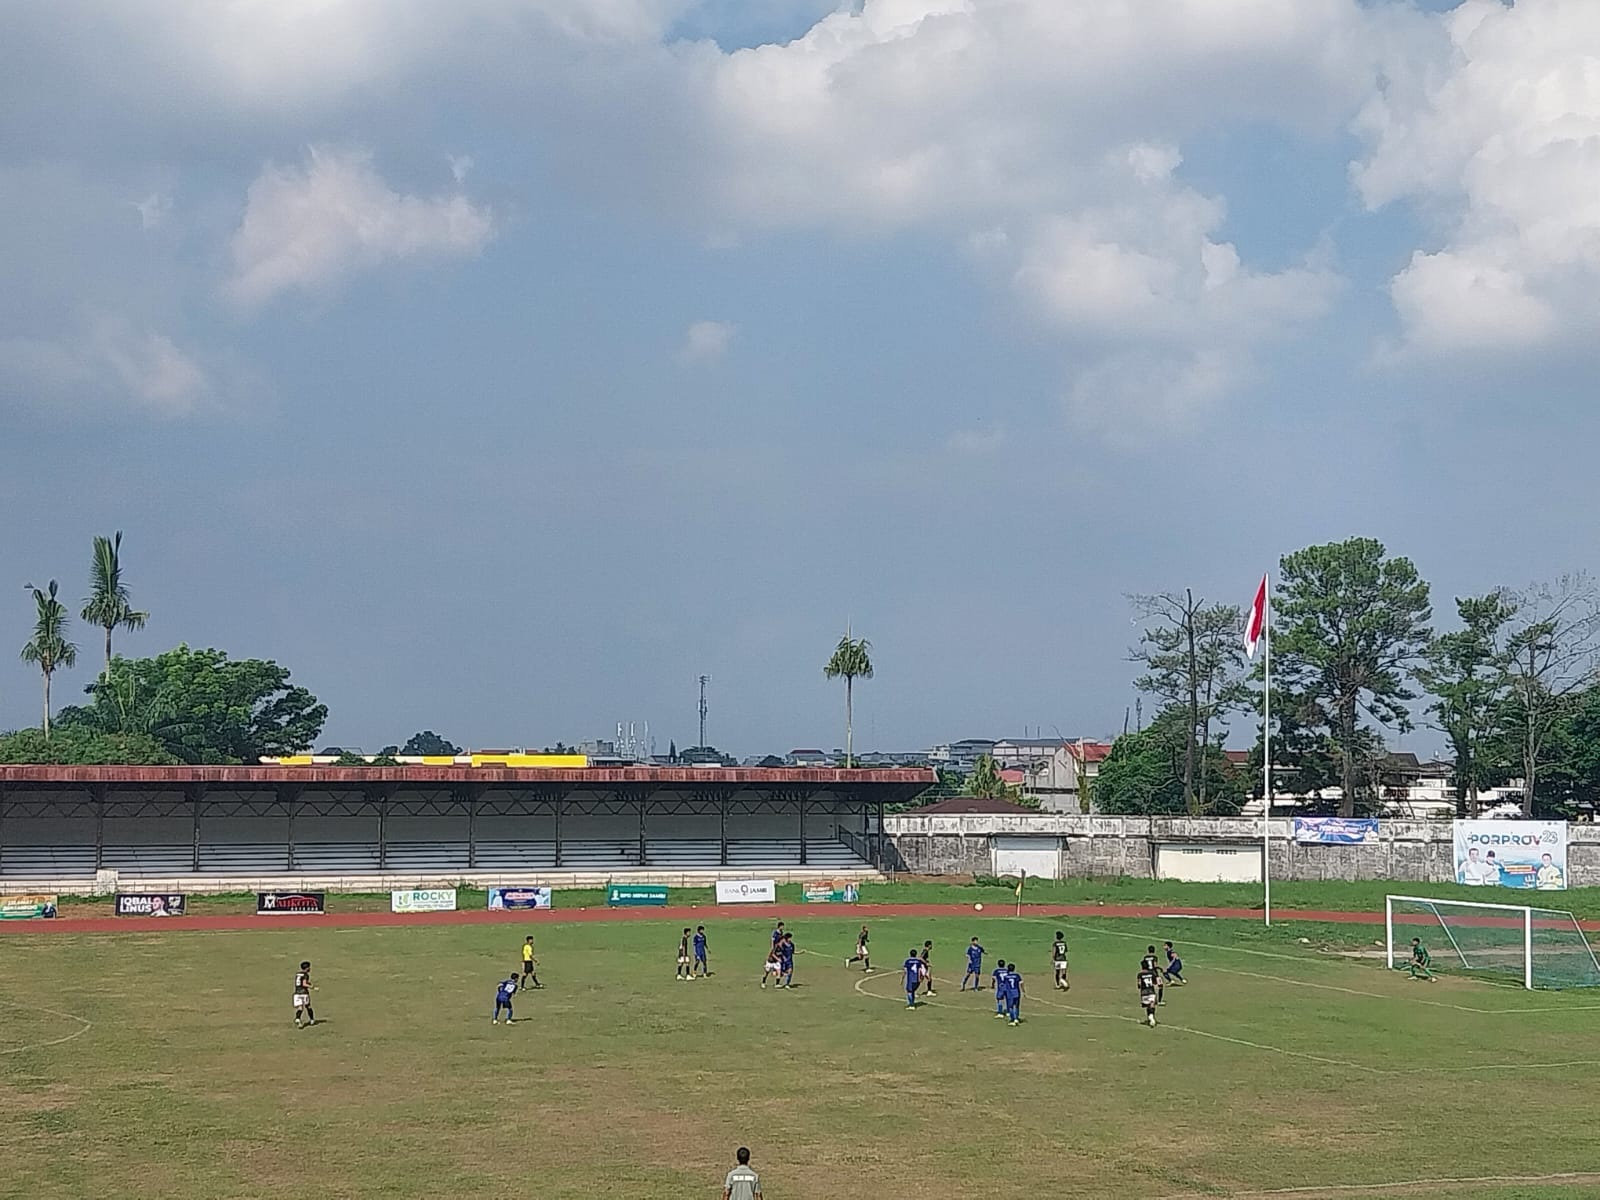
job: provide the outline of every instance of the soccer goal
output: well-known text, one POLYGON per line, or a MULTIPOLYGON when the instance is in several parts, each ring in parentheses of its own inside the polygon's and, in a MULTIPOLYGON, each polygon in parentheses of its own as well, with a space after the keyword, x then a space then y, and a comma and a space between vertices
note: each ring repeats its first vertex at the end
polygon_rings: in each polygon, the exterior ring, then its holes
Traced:
POLYGON ((1600 964, 1575 918, 1570 912, 1522 906, 1391 895, 1385 897, 1386 949, 1388 966, 1403 965, 1409 957, 1411 937, 1419 937, 1446 966, 1516 978, 1526 988, 1556 989, 1600 986, 1600 964))

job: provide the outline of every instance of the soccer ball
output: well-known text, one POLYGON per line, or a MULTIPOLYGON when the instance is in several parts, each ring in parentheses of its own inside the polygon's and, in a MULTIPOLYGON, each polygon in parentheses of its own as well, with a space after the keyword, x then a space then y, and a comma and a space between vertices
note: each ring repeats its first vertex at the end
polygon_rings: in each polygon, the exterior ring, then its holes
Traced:
POLYGON ((974 905, 975 911, 982 912, 984 907, 982 903, 979 902, 974 905))

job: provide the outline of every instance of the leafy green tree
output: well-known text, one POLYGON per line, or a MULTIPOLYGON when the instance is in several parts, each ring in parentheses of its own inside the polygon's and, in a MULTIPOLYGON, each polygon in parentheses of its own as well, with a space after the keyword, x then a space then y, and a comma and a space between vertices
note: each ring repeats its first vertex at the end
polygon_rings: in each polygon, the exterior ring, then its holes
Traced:
POLYGON ((118 627, 136 631, 143 628, 148 618, 148 613, 133 609, 127 589, 123 581, 120 560, 121 531, 117 531, 111 539, 99 535, 94 538, 91 577, 92 594, 85 602, 80 615, 85 622, 104 630, 104 673, 110 670, 112 659, 112 634, 118 627))
POLYGON ((1183 769, 1185 807, 1195 815, 1206 810, 1208 774, 1196 771, 1202 748, 1210 743, 1213 724, 1223 721, 1228 713, 1248 706, 1251 696, 1243 675, 1242 612, 1236 605, 1205 605, 1187 588, 1183 591, 1129 597, 1138 613, 1147 623, 1138 645, 1130 651, 1130 659, 1146 669, 1134 682, 1137 689, 1157 697, 1166 707, 1181 706, 1186 712, 1183 769))
MULTIPOLYGON (((1181 705, 1162 710, 1146 729, 1117 737, 1094 782, 1094 811, 1108 814, 1152 816, 1192 814, 1185 795, 1183 772, 1186 749, 1185 729, 1190 713, 1181 705)), ((1230 815, 1238 813, 1247 794, 1247 781, 1231 764, 1219 745, 1212 744, 1202 747, 1195 770, 1206 775, 1208 806, 1203 815, 1230 815)))
POLYGON ((864 638, 853 639, 848 630, 840 640, 824 668, 824 674, 827 679, 843 678, 846 682, 847 704, 846 768, 853 767, 853 684, 856 678, 869 679, 873 678, 874 670, 870 655, 871 644, 864 638))
POLYGON ((399 754, 409 756, 454 756, 461 753, 461 748, 436 734, 431 730, 427 730, 413 734, 399 750, 399 754))
POLYGON ((1309 547, 1283 558, 1272 646, 1276 680, 1309 728, 1325 728, 1340 757, 1341 815, 1354 816, 1359 784, 1371 776, 1362 770, 1375 736, 1360 723, 1363 715, 1405 731, 1412 727, 1407 702, 1417 697, 1407 685, 1421 653, 1429 646, 1431 611, 1428 586, 1409 559, 1388 557, 1382 544, 1374 539, 1353 538, 1343 542, 1309 547))
POLYGON ((1501 589, 1480 597, 1457 598, 1457 609, 1463 628, 1433 637, 1424 654, 1424 664, 1417 672, 1417 680, 1434 698, 1428 706, 1451 743, 1454 754, 1454 786, 1459 808, 1468 816, 1478 816, 1481 791, 1504 781, 1508 776, 1505 748, 1506 701, 1509 695, 1504 631, 1518 611, 1515 599, 1501 589))
POLYGON ((1593 813, 1600 805, 1600 687, 1590 687, 1570 697, 1560 718, 1549 732, 1544 747, 1534 814, 1540 817, 1573 819, 1593 813))
POLYGON ((1504 660, 1509 696, 1509 723, 1518 744, 1524 781, 1523 814, 1532 815, 1546 740, 1578 694, 1594 682, 1600 659, 1600 592, 1589 576, 1575 573, 1550 584, 1536 585, 1517 596, 1514 619, 1506 640, 1504 660))
POLYGON ((50 765, 174 765, 177 761, 159 741, 147 735, 137 733, 103 732, 83 725, 60 723, 48 738, 41 729, 31 728, 0 735, 0 763, 50 765))
POLYGON ((51 686, 53 674, 59 669, 72 667, 76 663, 77 647, 65 637, 70 620, 66 608, 58 599, 58 584, 52 579, 44 591, 31 584, 25 586, 32 593, 36 607, 36 617, 33 635, 21 650, 21 661, 36 665, 40 669, 43 680, 43 709, 42 734, 47 741, 51 735, 51 686))
POLYGON ((971 774, 967 780, 966 794, 978 798, 1015 800, 1017 789, 1005 781, 998 766, 991 755, 982 755, 978 759, 971 774))
POLYGON ((306 688, 291 684, 287 669, 269 660, 233 660, 217 649, 194 650, 182 645, 154 658, 114 658, 109 673, 88 688, 101 727, 116 727, 118 697, 127 694, 149 698, 162 706, 161 718, 148 730, 181 761, 192 763, 250 763, 262 757, 300 753, 312 745, 327 719, 328 711, 306 688))

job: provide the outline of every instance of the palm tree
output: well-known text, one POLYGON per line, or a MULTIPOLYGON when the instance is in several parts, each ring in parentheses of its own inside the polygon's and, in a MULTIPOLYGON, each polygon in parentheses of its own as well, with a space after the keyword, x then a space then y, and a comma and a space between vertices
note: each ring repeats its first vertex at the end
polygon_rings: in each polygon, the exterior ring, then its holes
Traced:
POLYGON ((846 634, 841 638, 824 669, 825 677, 831 679, 844 677, 847 689, 847 716, 846 763, 847 769, 853 765, 852 726, 853 720, 853 682, 855 678, 872 679, 873 667, 870 657, 870 643, 865 639, 852 639, 848 627, 846 634))
POLYGON ((76 662, 77 647, 65 639, 69 616, 65 606, 57 599, 58 584, 51 579, 46 592, 29 583, 25 588, 33 593, 37 611, 33 636, 21 651, 21 660, 40 666, 44 683, 43 732, 46 739, 50 737, 50 696, 52 675, 60 667, 72 667, 76 662))
POLYGON ((109 672, 112 655, 112 633, 119 627, 134 630, 143 628, 149 613, 133 610, 121 576, 119 552, 122 535, 119 530, 111 539, 95 536, 92 569, 92 596, 86 600, 80 615, 84 621, 105 630, 105 673, 109 672))

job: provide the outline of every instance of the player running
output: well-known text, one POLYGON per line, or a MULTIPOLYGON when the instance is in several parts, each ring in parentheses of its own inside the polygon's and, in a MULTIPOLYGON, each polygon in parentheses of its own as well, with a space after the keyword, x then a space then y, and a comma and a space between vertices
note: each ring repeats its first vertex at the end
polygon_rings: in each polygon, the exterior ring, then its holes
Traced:
POLYGON ((926 970, 925 960, 919 956, 917 949, 913 946, 903 964, 904 980, 908 1009, 915 1009, 918 989, 923 980, 926 970))
POLYGON ((859 961, 863 964, 863 971, 871 972, 869 946, 869 933, 867 925, 863 925, 858 935, 855 954, 844 962, 847 967, 859 961))
POLYGON ((1137 983, 1144 1022, 1153 1028, 1156 1024, 1156 1007, 1158 1003, 1158 974, 1153 968, 1141 965, 1137 978, 1137 983))
POLYGON ((920 953, 920 957, 923 964, 924 992, 930 996, 936 995, 933 986, 933 978, 931 970, 931 954, 932 940, 926 940, 920 953))
POLYGON ((690 950, 691 928, 685 927, 682 931, 677 956, 677 965, 676 978, 680 980, 687 980, 692 979, 690 950))
POLYGON ((1164 946, 1166 964, 1162 972, 1164 981, 1183 986, 1186 982, 1182 975, 1183 967, 1182 959, 1176 954, 1172 941, 1165 941, 1164 946))
POLYGON ((1414 936, 1411 940, 1411 953, 1409 962, 1399 969, 1409 969, 1410 978, 1432 981, 1436 978, 1431 970, 1431 955, 1426 946, 1421 943, 1420 938, 1414 936))
POLYGON ((310 993, 314 986, 311 981, 311 961, 303 961, 295 975, 293 995, 294 1023, 297 1029, 302 1028, 302 1014, 307 1026, 314 1026, 316 1022, 311 1002, 310 993))
POLYGON ((696 927, 693 939, 693 953, 694 961, 691 967, 705 976, 709 976, 708 955, 708 941, 705 926, 701 925, 696 927))
POLYGON ((1020 1023, 1020 1008, 1024 993, 1023 981, 1014 961, 1007 967, 1007 1014, 1011 1027, 1020 1023))
POLYGON ((1054 972, 1054 987, 1059 990, 1070 990, 1070 983, 1068 979, 1068 948, 1062 931, 1056 931, 1051 953, 1054 972))
POLYGON ((1158 965, 1155 945, 1147 945, 1147 951, 1140 965, 1140 971, 1147 971, 1155 978, 1156 986, 1157 1004, 1164 1004, 1164 984, 1162 975, 1158 965))
POLYGON ((521 948, 522 962, 522 969, 520 987, 526 989, 530 986, 537 988, 542 988, 542 984, 538 981, 536 973, 538 962, 534 953, 533 937, 528 936, 521 948))
POLYGON ((497 985, 492 1023, 499 1024, 500 1014, 503 1009, 506 1017, 505 1024, 509 1026, 514 1020, 512 998, 518 987, 517 974, 513 973, 497 985))
POLYGON ((974 991, 982 990, 981 975, 981 969, 982 959, 985 952, 977 937, 973 937, 967 949, 967 968, 961 983, 960 991, 967 991, 967 980, 972 980, 974 991))

